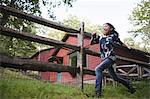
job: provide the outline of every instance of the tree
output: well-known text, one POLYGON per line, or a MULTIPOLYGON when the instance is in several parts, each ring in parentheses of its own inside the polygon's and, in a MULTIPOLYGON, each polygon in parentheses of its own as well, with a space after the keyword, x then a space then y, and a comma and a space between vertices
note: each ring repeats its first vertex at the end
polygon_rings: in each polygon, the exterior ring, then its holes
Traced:
POLYGON ((124 39, 124 43, 131 47, 132 46, 134 46, 135 42, 131 37, 130 38, 126 38, 124 39))
MULTIPOLYGON (((71 16, 67 19, 63 20, 63 24, 66 26, 76 29, 79 29, 81 22, 78 18, 77 16, 69 15, 71 16)), ((85 23, 85 31, 88 32, 92 33, 93 32, 101 33, 101 26, 99 25, 95 25, 91 24, 88 20, 83 20, 85 23)))
MULTIPOLYGON (((80 26, 81 23, 77 16, 69 15, 70 17, 68 19, 64 19, 63 22, 60 23, 67 27, 73 28, 77 30, 81 27, 80 26)), ((85 21, 85 31, 88 32, 93 33, 91 32, 96 32, 100 34, 101 32, 101 26, 97 25, 94 25, 87 21, 85 21)), ((58 30, 53 29, 52 28, 48 34, 48 37, 53 39, 60 40, 61 40, 66 33, 58 30)))
MULTIPOLYGON (((74 0, 57 0, 57 2, 53 0, 1 0, 0 3, 2 5, 4 5, 12 7, 21 11, 26 12, 33 15, 37 16, 41 16, 42 10, 41 12, 40 6, 45 6, 47 8, 48 14, 50 18, 55 19, 56 17, 52 9, 64 4, 70 6, 68 7, 72 7, 72 2, 76 1, 74 0)), ((33 42, 25 41, 11 37, 8 37, 0 35, 0 51, 4 51, 11 54, 11 55, 18 56, 30 56, 37 50, 35 44, 33 42)), ((1 26, 7 27, 19 30, 20 31, 28 32, 34 34, 36 34, 35 28, 36 30, 35 24, 26 20, 20 19, 16 17, 5 14, 0 12, 1 20, 1 26)))
POLYGON ((134 37, 139 36, 140 36, 143 41, 143 43, 145 47, 145 51, 149 51, 147 50, 150 49, 150 1, 142 0, 133 10, 131 15, 130 15, 129 19, 133 25, 134 27, 132 31, 129 31, 133 33, 134 37))
POLYGON ((130 38, 125 38, 124 41, 125 44, 130 47, 136 49, 142 50, 142 48, 140 46, 141 43, 139 42, 135 42, 133 38, 129 37, 130 38))
MULTIPOLYGON (((133 39, 135 38, 128 37, 130 38, 125 38, 124 41, 125 44, 130 47, 136 49, 148 52, 150 52, 150 48, 146 46, 147 45, 143 43, 143 41, 137 41, 133 39)), ((146 41, 144 41, 144 42, 145 42, 146 41)))

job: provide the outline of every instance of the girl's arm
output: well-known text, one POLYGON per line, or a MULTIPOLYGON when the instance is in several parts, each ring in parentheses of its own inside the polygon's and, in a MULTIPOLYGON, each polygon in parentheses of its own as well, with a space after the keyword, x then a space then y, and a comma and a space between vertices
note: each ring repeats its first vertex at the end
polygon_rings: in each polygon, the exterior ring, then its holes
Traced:
POLYGON ((90 41, 90 45, 97 44, 99 43, 99 40, 100 36, 97 36, 96 33, 93 33, 90 41))

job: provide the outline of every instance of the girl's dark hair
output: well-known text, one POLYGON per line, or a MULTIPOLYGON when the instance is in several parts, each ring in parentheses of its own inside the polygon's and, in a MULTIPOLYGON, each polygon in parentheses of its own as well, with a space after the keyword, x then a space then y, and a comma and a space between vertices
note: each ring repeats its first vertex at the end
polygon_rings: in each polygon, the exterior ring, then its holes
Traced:
POLYGON ((108 23, 104 23, 110 26, 109 27, 113 30, 115 30, 115 28, 112 24, 108 23))
POLYGON ((114 26, 110 23, 104 23, 106 24, 110 27, 111 31, 110 34, 117 33, 115 34, 119 35, 117 31, 116 31, 114 26))

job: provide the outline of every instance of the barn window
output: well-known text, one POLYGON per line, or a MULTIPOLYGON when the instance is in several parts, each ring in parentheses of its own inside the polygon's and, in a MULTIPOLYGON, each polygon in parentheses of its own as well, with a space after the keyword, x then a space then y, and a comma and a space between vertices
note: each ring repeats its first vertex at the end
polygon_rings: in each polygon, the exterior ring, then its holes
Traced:
MULTIPOLYGON (((69 55, 69 64, 70 66, 74 66, 77 67, 77 52, 75 52, 70 54, 69 55)), ((87 61, 85 60, 83 60, 85 63, 84 67, 88 66, 87 65, 87 61)), ((86 57, 85 55, 86 59, 88 58, 86 57)))
POLYGON ((69 55, 69 62, 70 66, 72 66, 76 67, 77 65, 77 53, 76 52, 69 55))

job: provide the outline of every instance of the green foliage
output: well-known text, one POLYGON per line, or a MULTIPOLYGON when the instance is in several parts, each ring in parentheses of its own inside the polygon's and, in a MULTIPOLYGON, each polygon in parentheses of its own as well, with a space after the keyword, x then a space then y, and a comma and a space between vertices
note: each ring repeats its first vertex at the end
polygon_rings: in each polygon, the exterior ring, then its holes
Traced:
POLYGON ((131 38, 126 38, 125 37, 124 42, 126 45, 135 49, 144 50, 140 47, 141 43, 140 42, 136 42, 132 39, 134 38, 129 37, 131 38))
POLYGON ((141 41, 137 41, 131 37, 127 38, 125 38, 124 41, 125 44, 130 47, 136 49, 143 51, 148 52, 150 53, 150 48, 148 44, 149 42, 143 40, 145 39, 141 38, 142 40, 141 41))
POLYGON ((145 0, 143 0, 138 4, 137 5, 133 10, 132 13, 129 18, 129 19, 133 25, 134 27, 132 31, 131 32, 133 33, 134 37, 139 36, 140 36, 143 41, 142 43, 144 44, 144 51, 145 51, 149 52, 150 46, 149 47, 150 43, 150 2, 145 0))
POLYGON ((146 37, 147 35, 149 39, 150 37, 149 33, 150 35, 150 2, 148 1, 142 0, 142 2, 136 6, 133 10, 131 16, 130 14, 130 18, 129 18, 131 22, 132 22, 134 26, 138 26, 137 29, 134 30, 134 32, 142 32, 146 37))
MULTIPOLYGON (((67 19, 64 19, 63 22, 60 23, 67 27, 73 28, 74 29, 79 30, 81 22, 80 21, 77 16, 69 15, 71 16, 67 19)), ((67 32, 63 32, 55 29, 49 29, 49 30, 45 27, 42 27, 44 30, 49 31, 48 35, 49 38, 57 40, 62 40, 62 39, 66 33, 67 32)), ((101 26, 98 25, 94 25, 87 21, 85 21, 85 30, 84 31, 92 33, 92 32, 96 32, 100 34, 101 32, 101 26)))
POLYGON ((66 33, 62 31, 54 29, 50 29, 48 35, 49 38, 56 40, 62 40, 62 39, 66 33), (56 34, 57 34, 57 35, 56 36, 56 34))
POLYGON ((71 7, 73 6, 72 3, 77 0, 63 0, 64 4, 66 4, 71 7))
POLYGON ((79 29, 80 27, 80 22, 77 16, 69 15, 71 16, 67 19, 64 19, 62 23, 66 26, 69 27, 76 29, 79 29))
MULTIPOLYGON (((63 23, 65 26, 70 27, 75 29, 79 29, 80 27, 81 22, 78 18, 77 16, 70 15, 70 17, 69 18, 64 20, 63 23)), ((85 29, 83 29, 87 32, 91 32, 89 33, 95 32, 100 33, 101 31, 101 26, 98 25, 94 25, 86 20, 84 20, 85 24, 85 29)))
POLYGON ((129 46, 134 46, 135 41, 130 37, 131 38, 126 38, 124 39, 124 43, 128 45, 129 46))
MULTIPOLYGON (((46 11, 47 9, 50 18, 55 19, 55 17, 54 13, 52 9, 53 9, 59 6, 59 5, 63 5, 63 4, 67 5, 71 7, 72 6, 72 2, 74 2, 74 0, 57 0, 57 2, 52 0, 1 0, 0 3, 0 4, 12 7, 21 11, 26 12, 33 15, 37 16, 41 16, 41 11, 40 6, 46 6, 46 11)), ((29 57, 34 53, 37 51, 36 46, 36 44, 32 42, 22 40, 11 37, 8 37, 0 35, 0 50, 1 52, 5 52, 10 54, 14 56, 18 56, 29 57)), ((4 13, 0 13, 1 21, 1 26, 8 27, 13 29, 30 33, 35 34, 36 34, 36 28, 34 23, 26 20, 22 19, 9 15, 8 15, 4 13)))
POLYGON ((41 11, 40 7, 43 6, 47 7, 46 8, 45 10, 47 10, 50 17, 50 18, 54 18, 55 16, 53 10, 53 8, 59 7, 61 5, 69 5, 67 6, 72 7, 72 3, 76 1, 77 0, 54 0, 56 1, 52 0, 1 0, 0 3, 1 4, 13 7, 19 10, 30 13, 31 14, 38 16, 40 16, 42 12, 41 11))
MULTIPOLYGON (((1 40, 0 38, 1 43, 0 46, 1 50, 0 51, 3 51, 9 53, 14 56, 21 56, 28 57, 32 55, 34 51, 35 53, 36 49, 36 46, 35 48, 34 43, 27 41, 25 41, 11 37, 8 37, 0 35, 1 40)), ((26 20, 20 19, 16 17, 7 15, 8 14, 1 13, 2 15, 2 24, 1 24, 2 26, 12 28, 17 30, 26 32, 34 34, 36 34, 35 31, 35 27, 33 23, 26 20)), ((38 14, 36 13, 40 14, 39 7, 37 6, 38 4, 37 0, 30 1, 26 0, 28 1, 21 0, 17 1, 19 0, 2 0, 1 3, 2 4, 13 7, 19 10, 31 13, 32 11, 32 14, 38 14)))
POLYGON ((98 25, 94 25, 89 22, 85 22, 85 31, 89 32, 90 33, 96 32, 97 34, 101 34, 102 32, 101 33, 102 26, 98 25))

